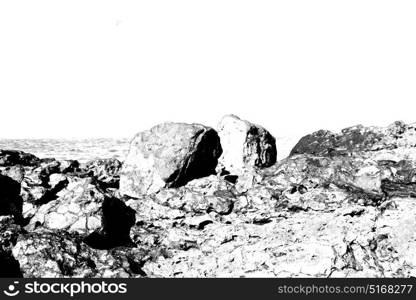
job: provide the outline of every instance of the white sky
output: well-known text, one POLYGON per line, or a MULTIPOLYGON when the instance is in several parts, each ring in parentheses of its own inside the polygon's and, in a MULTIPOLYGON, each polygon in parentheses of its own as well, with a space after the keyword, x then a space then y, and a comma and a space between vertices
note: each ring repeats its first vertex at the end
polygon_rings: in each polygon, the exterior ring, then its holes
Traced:
POLYGON ((359 123, 367 125, 386 125, 396 120, 416 122, 416 1, 368 1, 362 0, 330 1, 260 1, 195 0, 185 1, 120 1, 0 0, 0 138, 79 137, 94 137, 129 136, 163 121, 196 122, 214 126, 224 114, 233 113, 265 126, 276 136, 306 133, 322 128, 335 130, 359 123))

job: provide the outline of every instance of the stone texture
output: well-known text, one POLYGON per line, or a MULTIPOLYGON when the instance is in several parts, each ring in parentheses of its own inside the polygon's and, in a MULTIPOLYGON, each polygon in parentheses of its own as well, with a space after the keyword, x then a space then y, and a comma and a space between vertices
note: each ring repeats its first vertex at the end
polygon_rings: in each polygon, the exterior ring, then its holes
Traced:
POLYGON ((20 195, 20 191, 21 187, 19 182, 16 181, 9 177, 0 174, 0 215, 13 215, 17 222, 22 222, 22 213, 23 201, 20 195))
POLYGON ((19 235, 24 232, 20 225, 16 224, 13 216, 0 216, 0 274, 0 278, 5 277, 22 277, 22 272, 21 274, 19 263, 13 256, 11 252, 18 239, 19 235))
POLYGON ((220 161, 220 165, 232 174, 241 174, 246 167, 250 168, 254 167, 263 168, 271 166, 276 162, 277 153, 275 139, 267 130, 260 126, 241 119, 233 115, 228 115, 223 117, 218 126, 218 134, 219 134, 223 151, 220 161))
POLYGON ((203 176, 189 176, 190 163, 200 164, 198 150, 213 160, 219 156, 216 132, 199 125, 166 125, 138 135, 132 144, 134 157, 142 156, 124 175, 136 174, 140 180, 133 185, 134 197, 120 196, 117 187, 120 163, 113 160, 97 160, 85 165, 69 167, 52 159, 45 159, 32 166, 19 164, 0 167, 0 202, 3 214, 0 218, 0 276, 51 277, 325 277, 415 277, 416 261, 416 142, 414 125, 397 122, 386 128, 358 126, 344 130, 337 134, 323 132, 301 139, 289 156, 268 167, 246 167, 241 174, 214 173, 215 163, 209 164, 211 171, 203 176), (48 201, 39 201, 49 193, 48 201), (160 178, 168 178, 159 185, 160 178))
POLYGON ((66 230, 69 232, 76 232, 86 236, 95 233, 93 237, 89 239, 90 243, 96 245, 100 248, 104 248, 111 244, 123 244, 129 241, 128 237, 130 228, 134 223, 134 212, 130 209, 120 200, 107 195, 98 189, 91 183, 92 179, 84 178, 86 179, 75 179, 64 189, 57 194, 57 199, 42 205, 37 209, 27 226, 28 230, 33 230, 41 226, 51 230, 66 230))
POLYGON ((119 184, 120 178, 119 173, 123 164, 118 160, 114 158, 109 159, 102 159, 94 160, 87 162, 82 171, 86 172, 90 177, 91 175, 102 188, 119 188, 119 184))
POLYGON ((211 128, 196 124, 170 123, 163 123, 152 128, 152 129, 137 134, 131 142, 130 149, 122 168, 120 182, 120 189, 121 193, 134 197, 138 197, 142 194, 150 194, 159 190, 164 187, 178 187, 183 185, 193 179, 203 177, 215 173, 215 169, 217 165, 217 160, 222 151, 217 132, 211 128))
POLYGON ((34 166, 39 164, 40 163, 40 159, 35 156, 35 155, 21 151, 15 150, 1 150, 0 148, 0 166, 12 166, 16 165, 29 166, 34 166))
POLYGON ((310 154, 318 156, 328 156, 351 155, 355 153, 361 153, 364 155, 373 155, 372 151, 393 150, 400 148, 402 154, 407 154, 407 149, 414 153, 413 149, 416 144, 416 133, 414 125, 407 125, 402 122, 398 121, 387 127, 366 127, 359 125, 343 129, 340 133, 336 134, 329 131, 323 130, 307 135, 300 140, 291 151, 290 155, 301 154, 310 154))
POLYGON ((38 209, 35 215, 32 217, 28 226, 31 230, 39 226, 43 226, 49 229, 64 229, 81 233, 86 234, 90 233, 95 230, 101 228, 101 206, 105 198, 104 194, 91 184, 91 179, 86 178, 84 179, 76 179, 67 185, 67 187, 59 192, 56 199, 42 205, 38 209))
POLYGON ((109 251, 92 249, 85 244, 82 237, 75 233, 69 233, 65 231, 41 231, 27 234, 20 236, 13 250, 13 256, 19 261, 21 270, 24 277, 49 277, 53 278, 72 277, 130 277, 134 276, 127 261, 117 260, 109 251))

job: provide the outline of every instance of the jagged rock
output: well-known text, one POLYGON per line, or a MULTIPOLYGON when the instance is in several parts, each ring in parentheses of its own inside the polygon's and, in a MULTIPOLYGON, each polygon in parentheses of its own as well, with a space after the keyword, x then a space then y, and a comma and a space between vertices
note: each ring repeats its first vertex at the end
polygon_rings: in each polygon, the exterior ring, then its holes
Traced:
POLYGON ((72 231, 88 234, 101 227, 101 206, 106 196, 91 183, 91 179, 85 179, 76 179, 68 184, 68 186, 56 194, 57 198, 39 207, 36 213, 30 221, 28 228, 35 228, 39 226, 44 226, 49 229, 66 229, 72 231))
POLYGON ((11 216, 1 216, 0 219, 0 274, 0 278, 5 277, 22 277, 20 270, 18 261, 15 260, 11 253, 11 251, 16 242, 19 235, 23 233, 23 231, 20 225, 16 224, 14 218, 11 216))
POLYGON ((189 191, 201 193, 205 195, 214 195, 217 191, 224 190, 233 190, 235 186, 223 177, 218 176, 214 175, 211 175, 206 177, 201 178, 190 181, 184 186, 175 190, 182 191, 189 190, 189 191))
POLYGON ((383 171, 383 179, 389 179, 392 181, 399 183, 416 183, 416 161, 404 160, 396 161, 398 162, 392 161, 386 161, 380 160, 378 162, 379 166, 383 171))
POLYGON ((365 152, 370 153, 374 151, 387 150, 391 150, 399 148, 413 148, 416 144, 416 133, 414 125, 407 125, 402 122, 396 122, 386 128, 380 127, 366 127, 359 125, 343 129, 340 134, 335 134, 329 131, 321 130, 303 137, 295 146, 290 153, 291 156, 297 154, 310 154, 318 156, 327 156, 350 155, 356 153, 365 152))
POLYGON ((176 189, 163 189, 151 197, 158 203, 175 209, 180 209, 187 212, 200 214, 210 212, 212 211, 219 214, 228 214, 231 210, 236 196, 236 192, 232 184, 223 179, 213 175, 212 176, 193 180, 186 185, 176 189))
POLYGON ((53 159, 46 161, 40 165, 39 176, 41 181, 44 186, 47 186, 49 179, 49 177, 53 174, 60 173, 60 162, 53 159))
POLYGON ((250 168, 255 167, 264 168, 273 165, 276 161, 277 152, 276 148, 275 139, 267 130, 262 127, 240 119, 236 116, 232 115, 226 115, 220 122, 218 126, 218 134, 220 138, 223 151, 219 161, 222 166, 228 171, 233 174, 238 174, 242 173, 244 168, 248 167, 250 168))
POLYGON ((241 193, 247 192, 250 189, 257 183, 261 181, 262 177, 259 173, 252 169, 253 170, 246 170, 241 174, 238 176, 235 187, 238 192, 241 193))
POLYGON ((375 222, 375 236, 372 241, 372 248, 371 250, 377 261, 380 274, 387 277, 415 277, 416 273, 416 203, 414 199, 404 198, 393 198, 390 202, 386 203, 382 209, 382 212, 375 222))
POLYGON ((80 163, 76 160, 64 160, 60 161, 60 173, 66 174, 67 173, 71 173, 78 172, 80 167, 80 163))
MULTIPOLYGON (((404 197, 416 197, 415 179, 416 143, 416 127, 412 125, 407 125, 402 122, 396 122, 386 128, 380 127, 365 127, 360 125, 344 129, 338 135, 327 131, 319 131, 303 137, 293 149, 290 155, 305 154, 315 156, 315 160, 324 161, 324 156, 339 165, 335 183, 340 185, 344 182, 355 190, 360 189, 367 193, 372 194, 378 198, 399 196, 404 197), (350 171, 345 171, 342 164, 347 164, 350 171), (359 171, 355 173, 353 182, 351 176, 354 169, 359 171)), ((318 168, 317 172, 323 170, 318 168)))
POLYGON ((222 150, 217 132, 211 128, 196 124, 170 123, 164 123, 153 127, 152 129, 137 134, 131 143, 129 152, 123 164, 120 181, 120 189, 121 193, 133 197, 137 197, 143 194, 150 194, 159 190, 164 187, 178 187, 183 185, 193 179, 211 175, 215 173, 218 158, 221 154, 222 150))
POLYGON ((108 251, 92 249, 83 242, 83 237, 76 233, 69 233, 65 231, 53 231, 43 231, 30 233, 20 236, 12 252, 14 257, 20 264, 20 268, 24 277, 52 277, 52 278, 65 277, 130 277, 130 266, 122 263, 114 258, 108 251))
POLYGON ((411 197, 416 198, 416 183, 412 182, 413 183, 401 183, 393 182, 389 180, 383 180, 382 183, 381 187, 383 191, 387 196, 392 197, 403 197, 401 198, 411 197))
POLYGON ((53 277, 338 277, 414 277, 416 264, 415 254, 416 204, 416 130, 414 125, 396 123, 386 128, 356 127, 346 129, 339 134, 325 132, 315 133, 300 141, 290 156, 269 167, 245 165, 239 174, 224 172, 214 175, 215 164, 221 150, 216 132, 203 126, 170 123, 158 126, 137 136, 131 146, 131 159, 124 180, 134 178, 134 185, 123 185, 135 195, 118 196, 117 185, 120 162, 112 159, 96 160, 81 166, 45 158, 33 165, 0 166, 0 207, 7 216, 0 217, 0 276, 53 277), (9 215, 15 206, 18 218, 9 215), (194 171, 199 167, 208 172, 203 174, 194 171), (27 226, 21 215, 31 220, 27 226), (18 200, 19 190, 25 202, 18 200))
MULTIPOLYGON (((341 209, 332 212, 328 210, 291 212, 281 217, 265 223, 214 223, 207 226, 203 229, 200 235, 193 235, 191 230, 186 231, 188 236, 183 237, 178 240, 194 240, 194 246, 190 248, 171 248, 169 257, 159 256, 153 261, 147 261, 142 268, 150 277, 246 277, 303 277, 308 276, 323 277, 330 276, 338 266, 345 276, 355 268, 360 269, 347 261, 339 266, 335 263, 338 257, 344 255, 346 247, 352 241, 368 246, 367 238, 372 239, 371 229, 376 213, 374 208, 367 208, 360 218, 348 215, 343 215, 341 209)), ((373 264, 362 270, 362 274, 372 274, 373 264)))
POLYGON ((40 165, 33 167, 26 167, 24 177, 22 181, 22 187, 21 194, 26 204, 41 205, 49 202, 58 198, 57 193, 64 189, 68 184, 72 177, 77 178, 73 176, 68 175, 73 174, 78 175, 71 172, 78 170, 74 167, 79 165, 77 161, 63 161, 61 162, 51 158, 50 158, 40 160, 40 165))
POLYGON ((416 165, 414 161, 405 160, 401 160, 397 162, 391 161, 378 161, 379 166, 382 171, 382 177, 381 188, 385 194, 389 197, 416 197, 416 165))
POLYGON ((273 186, 280 189, 292 188, 295 185, 301 185, 307 189, 322 187, 326 187, 332 184, 357 194, 361 193, 367 197, 375 200, 383 198, 384 194, 381 187, 382 179, 382 171, 376 162, 370 159, 343 157, 332 158, 330 157, 319 157, 308 155, 296 155, 283 160, 278 164, 266 170, 262 173, 263 179, 256 180, 267 186, 273 186))
POLYGON ((84 168, 84 171, 94 177, 100 184, 104 189, 109 187, 114 188, 119 188, 119 179, 120 181, 119 173, 123 164, 118 160, 114 158, 104 159, 94 160, 87 162, 84 168))
POLYGON ((28 187, 28 189, 34 186, 41 186, 45 188, 49 188, 49 176, 55 173, 59 173, 60 169, 59 168, 59 162, 54 160, 50 161, 49 160, 45 162, 42 162, 39 166, 25 169, 25 175, 21 185, 28 187))
POLYGON ((56 173, 49 175, 49 181, 48 183, 49 187, 53 190, 57 190, 59 191, 66 187, 69 182, 67 176, 62 174, 56 173))
POLYGON ((26 204, 30 203, 38 206, 49 202, 58 198, 57 193, 59 192, 67 186, 69 182, 67 177, 65 175, 57 173, 53 173, 48 176, 44 177, 41 181, 33 182, 29 178, 25 178, 22 184, 22 189, 21 194, 26 204))
POLYGON ((0 216, 0 251, 3 252, 7 252, 11 251, 11 249, 16 242, 18 236, 23 232, 22 227, 18 224, 16 222, 13 217, 14 216, 0 216))
POLYGON ((129 235, 129 231, 131 227, 135 222, 135 213, 120 200, 109 196, 98 190, 96 186, 91 183, 92 179, 76 179, 68 184, 68 186, 57 194, 57 199, 51 201, 39 207, 27 226, 28 230, 33 230, 41 226, 51 230, 66 230, 69 232, 76 232, 88 237, 88 244, 100 249, 106 249, 125 244, 130 242, 129 235))
POLYGON ((35 166, 39 164, 40 163, 40 159, 35 156, 35 155, 21 151, 15 150, 0 150, 0 166, 12 166, 16 165, 29 166, 35 166))

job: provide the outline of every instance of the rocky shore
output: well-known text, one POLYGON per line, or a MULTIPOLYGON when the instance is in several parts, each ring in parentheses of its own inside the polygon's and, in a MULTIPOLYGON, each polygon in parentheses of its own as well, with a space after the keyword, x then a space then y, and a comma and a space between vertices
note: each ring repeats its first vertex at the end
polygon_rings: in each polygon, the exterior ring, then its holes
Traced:
POLYGON ((223 118, 216 129, 199 124, 163 123, 133 137, 126 160, 104 159, 81 163, 75 160, 41 159, 31 154, 15 150, 0 150, 0 277, 308 277, 408 277, 416 275, 416 125, 397 122, 385 128, 357 126, 347 128, 338 133, 322 130, 310 134, 300 139, 287 158, 279 160, 275 139, 267 129, 232 115, 223 118))

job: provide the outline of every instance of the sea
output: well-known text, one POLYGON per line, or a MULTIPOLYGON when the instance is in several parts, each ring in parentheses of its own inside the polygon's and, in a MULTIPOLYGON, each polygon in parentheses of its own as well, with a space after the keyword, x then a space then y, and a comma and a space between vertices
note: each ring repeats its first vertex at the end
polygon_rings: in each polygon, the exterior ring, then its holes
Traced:
MULTIPOLYGON (((131 139, 125 138, 91 138, 89 139, 0 139, 0 149, 5 150, 19 150, 33 154, 41 158, 54 158, 59 160, 74 159, 83 162, 95 159, 110 158, 116 158, 123 162, 128 152, 131 139)), ((299 137, 281 137, 276 139, 277 152, 278 160, 282 159, 288 156, 293 147, 299 139, 299 137)))
POLYGON ((91 139, 0 139, 0 149, 6 150, 19 150, 33 154, 40 158, 54 158, 60 160, 71 159, 75 159, 81 162, 85 162, 90 160, 102 158, 116 158, 120 160, 124 160, 129 148, 130 139, 98 138, 93 138, 91 139))

